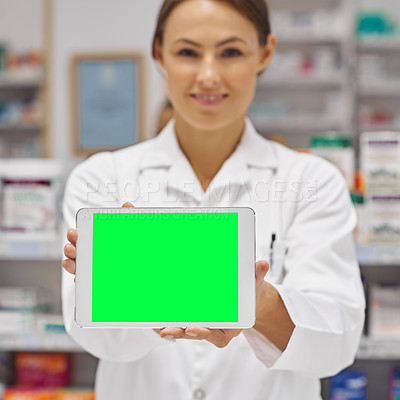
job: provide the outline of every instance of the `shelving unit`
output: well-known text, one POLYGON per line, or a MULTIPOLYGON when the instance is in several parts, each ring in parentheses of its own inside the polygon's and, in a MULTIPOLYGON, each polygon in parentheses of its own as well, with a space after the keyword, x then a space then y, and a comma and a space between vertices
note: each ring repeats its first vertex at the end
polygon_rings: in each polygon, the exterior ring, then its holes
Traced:
POLYGON ((355 43, 351 27, 355 10, 354 3, 343 0, 330 0, 322 2, 317 0, 308 0, 294 5, 293 2, 271 0, 269 3, 271 12, 272 28, 277 37, 277 48, 275 58, 259 81, 255 102, 250 112, 250 116, 257 129, 268 137, 278 135, 285 137, 288 145, 303 148, 308 147, 310 137, 314 134, 332 131, 350 134, 355 131, 355 120, 354 115, 356 96, 356 89, 354 81, 355 43), (320 16, 329 19, 329 24, 316 23, 310 27, 307 26, 314 10, 320 10, 320 16), (291 28, 291 20, 295 21, 291 28))

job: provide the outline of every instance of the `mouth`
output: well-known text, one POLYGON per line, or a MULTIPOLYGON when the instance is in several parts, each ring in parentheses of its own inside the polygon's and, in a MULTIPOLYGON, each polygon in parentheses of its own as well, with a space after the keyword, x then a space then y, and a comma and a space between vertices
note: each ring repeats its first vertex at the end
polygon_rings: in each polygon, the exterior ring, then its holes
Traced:
POLYGON ((228 96, 227 94, 217 93, 197 93, 195 94, 190 94, 190 98, 191 97, 196 101, 202 105, 217 105, 223 102, 228 96))

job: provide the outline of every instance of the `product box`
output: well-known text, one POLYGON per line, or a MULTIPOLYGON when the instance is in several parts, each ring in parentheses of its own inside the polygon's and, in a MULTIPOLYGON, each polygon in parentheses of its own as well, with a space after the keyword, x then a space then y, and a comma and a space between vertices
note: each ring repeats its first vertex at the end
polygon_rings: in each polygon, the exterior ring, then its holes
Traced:
POLYGON ((55 400, 95 400, 95 395, 93 390, 91 389, 80 389, 69 388, 67 389, 60 390, 56 392, 55 400))
POLYGON ((4 391, 2 400, 54 400, 54 393, 52 390, 42 389, 35 389, 13 388, 8 388, 4 391))
POLYGON ((330 379, 330 400, 366 400, 367 378, 365 372, 358 370, 345 370, 330 379))
POLYGON ((354 187, 355 177, 355 155, 353 145, 353 138, 334 135, 328 135, 326 136, 312 136, 310 144, 310 149, 312 153, 326 159, 336 166, 341 172, 345 178, 350 189, 354 187))
POLYGON ((388 400, 400 400, 400 367, 396 367, 391 370, 389 377, 388 396, 388 400))
POLYGON ((381 132, 370 132, 362 133, 360 137, 360 158, 361 170, 364 178, 365 188, 365 194, 370 195, 393 195, 400 194, 400 132, 383 131, 381 132))
POLYGON ((11 310, 0 310, 0 334, 19 334, 32 332, 35 328, 35 315, 32 311, 26 310, 13 311, 11 310))
POLYGON ((43 303, 44 297, 43 293, 41 293, 40 289, 31 287, 0 287, 0 309, 32 309, 30 310, 36 309, 43 303))
POLYGON ((65 334, 66 332, 62 315, 60 314, 43 314, 39 313, 41 314, 36 314, 36 331, 40 334, 65 334))
POLYGON ((70 381, 70 356, 65 353, 36 353, 18 352, 15 357, 15 367, 16 383, 19 387, 42 388, 61 388, 69 385, 70 381))
POLYGON ((376 338, 399 339, 400 335, 400 286, 376 284, 370 286, 369 297, 369 336, 376 338))
POLYGON ((374 195, 372 196, 367 196, 365 200, 365 217, 364 224, 366 225, 367 233, 367 244, 383 244, 385 243, 400 244, 400 195, 374 195))
POLYGON ((1 204, 0 225, 2 230, 8 232, 47 232, 54 233, 57 231, 59 220, 59 208, 61 181, 61 166, 56 160, 22 159, 17 160, 1 160, 0 165, 1 197, 1 204))

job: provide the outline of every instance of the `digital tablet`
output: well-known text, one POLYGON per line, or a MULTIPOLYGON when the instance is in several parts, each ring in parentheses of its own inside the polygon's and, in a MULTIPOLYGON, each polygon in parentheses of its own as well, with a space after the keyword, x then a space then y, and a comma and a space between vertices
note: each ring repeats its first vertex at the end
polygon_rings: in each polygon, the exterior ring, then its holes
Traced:
POLYGON ((251 208, 106 208, 90 209, 86 208, 78 211, 76 218, 78 235, 76 263, 75 321, 80 327, 129 328, 150 328, 199 326, 213 328, 249 328, 255 324, 255 214, 251 208))

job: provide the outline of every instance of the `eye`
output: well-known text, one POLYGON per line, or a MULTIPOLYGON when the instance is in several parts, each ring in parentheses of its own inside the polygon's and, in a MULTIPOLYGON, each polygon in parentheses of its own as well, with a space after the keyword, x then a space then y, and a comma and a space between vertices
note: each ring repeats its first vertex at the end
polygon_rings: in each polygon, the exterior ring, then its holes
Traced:
POLYGON ((222 54, 223 57, 229 58, 234 57, 238 57, 242 55, 243 54, 240 50, 232 48, 227 48, 229 49, 224 50, 222 54))
POLYGON ((196 57, 197 55, 197 54, 194 50, 190 49, 181 49, 177 54, 181 56, 190 57, 196 57))

